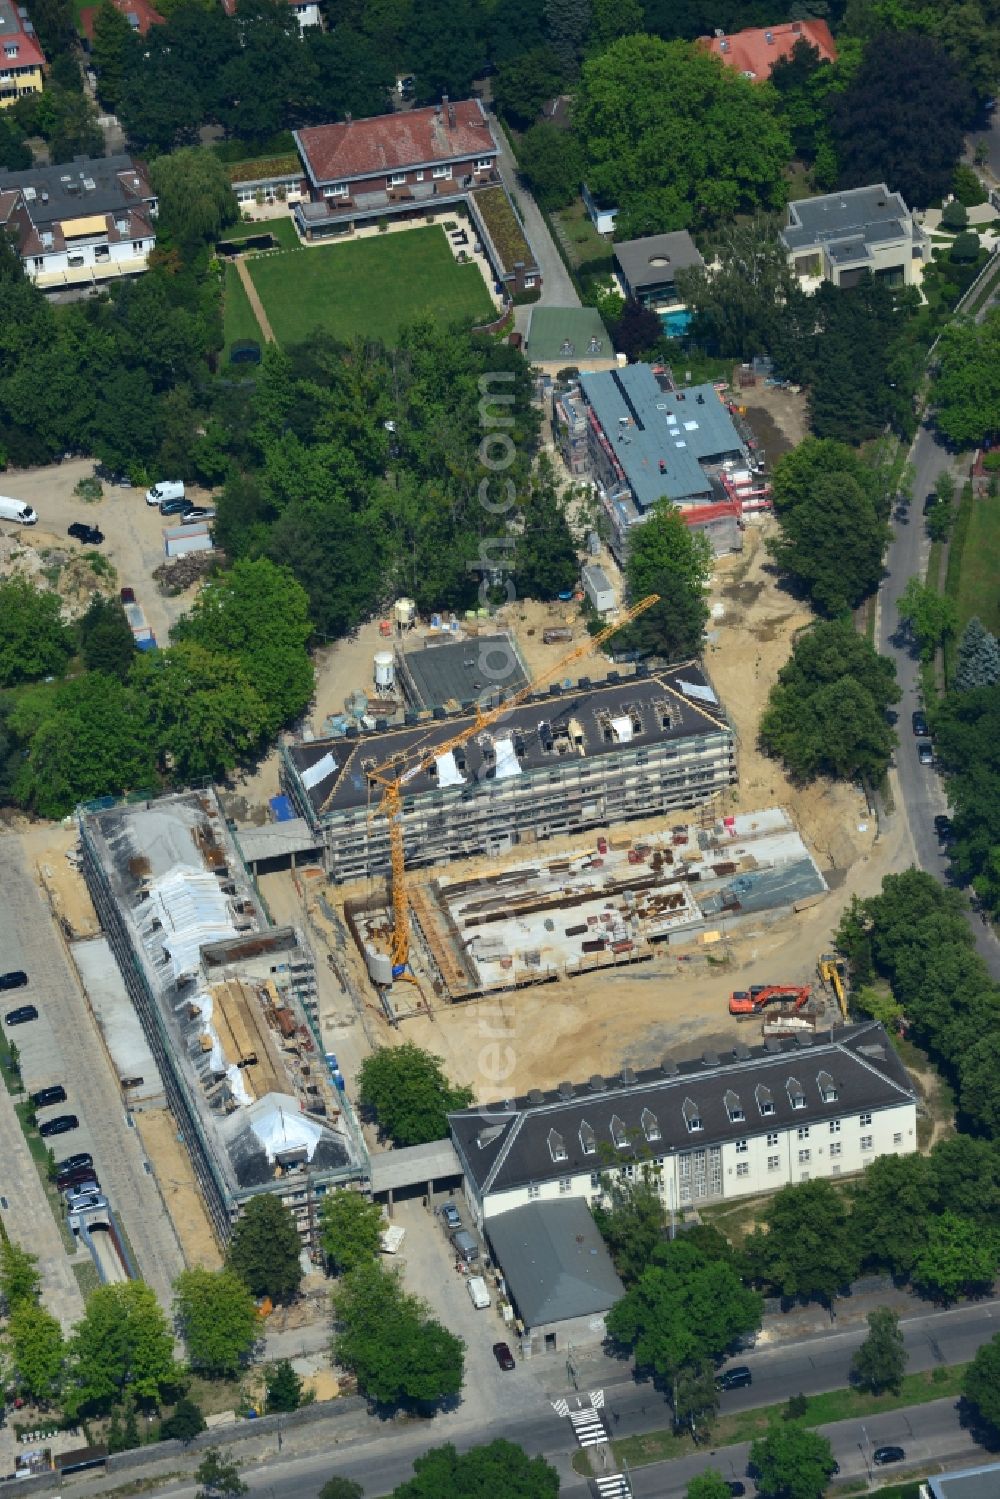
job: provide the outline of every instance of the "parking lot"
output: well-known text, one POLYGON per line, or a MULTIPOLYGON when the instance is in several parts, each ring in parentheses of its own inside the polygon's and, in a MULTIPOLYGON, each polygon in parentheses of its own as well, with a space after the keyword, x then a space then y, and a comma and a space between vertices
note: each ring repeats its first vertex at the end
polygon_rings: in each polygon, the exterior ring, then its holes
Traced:
MULTIPOLYGON (((5 471, 0 486, 4 494, 30 504, 39 515, 37 526, 27 528, 0 521, 0 530, 8 533, 18 531, 24 543, 36 549, 57 548, 70 552, 95 550, 67 535, 68 525, 79 522, 100 528, 106 538, 97 549, 116 569, 115 589, 126 585, 133 589, 160 645, 168 644, 169 628, 190 605, 190 596, 165 597, 152 579, 152 571, 164 562, 163 529, 176 523, 178 516, 161 517, 158 508, 145 504, 144 490, 104 484, 104 496, 96 502, 86 502, 72 493, 80 479, 94 477, 94 462, 88 459, 73 459, 62 463, 25 471, 5 471)), ((197 504, 211 504, 210 493, 190 485, 186 493, 197 504)))
MULTIPOLYGON (((138 1262, 138 1271, 165 1305, 169 1305, 172 1281, 185 1266, 174 1230, 161 1202, 153 1177, 147 1172, 137 1131, 130 1125, 119 1088, 67 952, 17 835, 0 837, 0 884, 5 896, 0 908, 0 947, 6 968, 21 968, 29 975, 29 985, 4 995, 3 1014, 20 1005, 32 1003, 39 1011, 38 1019, 5 1030, 19 1050, 22 1076, 28 1093, 56 1083, 65 1086, 68 1100, 38 1110, 39 1123, 63 1114, 77 1115, 80 1127, 47 1140, 58 1160, 81 1151, 92 1153, 102 1188, 123 1222, 138 1262)), ((22 1188, 19 1181, 8 1181, 6 1192, 11 1208, 3 1217, 13 1237, 22 1188)), ((33 1200, 33 1181, 26 1178, 28 1199, 33 1200)))

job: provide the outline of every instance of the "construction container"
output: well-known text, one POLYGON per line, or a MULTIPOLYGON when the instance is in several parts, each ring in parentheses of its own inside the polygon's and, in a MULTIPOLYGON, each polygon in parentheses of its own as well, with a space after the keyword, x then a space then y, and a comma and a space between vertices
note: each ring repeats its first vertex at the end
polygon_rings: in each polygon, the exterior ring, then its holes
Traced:
POLYGON ((397 626, 401 628, 409 628, 414 624, 416 617, 416 605, 412 599, 403 597, 397 600, 394 607, 394 616, 397 626))
POLYGON ((567 627, 554 627, 543 630, 542 638, 543 644, 547 645, 552 644, 569 642, 573 639, 573 634, 571 629, 567 627))
POLYGON ((394 659, 391 651, 380 651, 374 655, 374 682, 377 689, 383 691, 391 689, 394 684, 394 659))

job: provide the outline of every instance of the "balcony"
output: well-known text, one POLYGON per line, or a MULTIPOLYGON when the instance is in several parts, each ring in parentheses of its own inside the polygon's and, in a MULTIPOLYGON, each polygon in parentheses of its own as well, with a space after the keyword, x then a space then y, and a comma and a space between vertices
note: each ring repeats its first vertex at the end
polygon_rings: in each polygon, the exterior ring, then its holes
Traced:
POLYGON ((348 226, 359 220, 383 217, 394 217, 425 208, 429 211, 462 201, 473 187, 499 182, 499 175, 493 170, 418 183, 413 182, 375 191, 357 192, 347 196, 296 204, 294 210, 303 234, 327 232, 339 226, 348 226))

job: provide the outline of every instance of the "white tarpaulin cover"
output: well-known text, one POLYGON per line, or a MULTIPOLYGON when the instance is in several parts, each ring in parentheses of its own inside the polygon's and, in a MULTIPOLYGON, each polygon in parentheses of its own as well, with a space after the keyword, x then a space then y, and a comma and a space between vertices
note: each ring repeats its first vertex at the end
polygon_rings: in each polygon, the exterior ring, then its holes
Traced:
POLYGON ((307 1158, 311 1159, 324 1132, 321 1125, 303 1116, 298 1110, 294 1099, 281 1095, 269 1094, 254 1107, 255 1116, 250 1121, 252 1130, 271 1162, 283 1152, 305 1149, 307 1158))
POLYGON ((631 742, 633 735, 632 721, 628 715, 611 719, 612 726, 618 743, 626 743, 631 742))
POLYGON ((200 949, 208 943, 238 936, 231 919, 228 901, 215 875, 178 865, 150 888, 148 905, 143 910, 159 918, 163 931, 163 946, 169 956, 174 977, 178 980, 198 972, 200 949))
POLYGON ((678 679, 678 686, 685 695, 702 701, 714 704, 718 704, 718 698, 712 689, 706 685, 697 684, 678 679))
POLYGON ((301 780, 305 790, 310 790, 329 776, 335 773, 338 768, 338 763, 331 751, 309 768, 301 772, 301 780))
POLYGON ((438 785, 442 787, 464 785, 464 779, 459 770, 453 752, 449 750, 445 755, 435 757, 438 775, 438 785))
POLYGON ((495 747, 496 760, 495 775, 497 779, 507 778, 521 773, 521 767, 511 737, 506 736, 495 740, 495 747))

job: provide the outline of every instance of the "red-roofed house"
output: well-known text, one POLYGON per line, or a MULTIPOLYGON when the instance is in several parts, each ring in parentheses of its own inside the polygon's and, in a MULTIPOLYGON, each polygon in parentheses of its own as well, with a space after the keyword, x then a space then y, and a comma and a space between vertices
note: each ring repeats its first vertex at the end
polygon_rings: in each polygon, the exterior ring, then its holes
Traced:
MULTIPOLYGON (((144 37, 152 26, 164 23, 165 19, 148 0, 109 0, 115 9, 127 20, 132 30, 144 37)), ((93 43, 93 33, 94 21, 100 7, 96 4, 80 11, 80 28, 88 44, 93 43)))
POLYGON ((836 62, 837 50, 826 20, 805 19, 775 25, 768 28, 751 28, 729 35, 718 30, 713 37, 698 38, 698 44, 720 58, 726 65, 739 71, 746 77, 756 81, 768 79, 778 58, 789 58, 795 46, 801 39, 818 50, 822 61, 836 62))
POLYGON ((497 168, 498 149, 482 104, 474 98, 452 103, 445 96, 440 105, 298 130, 293 132, 310 187, 310 200, 296 203, 293 210, 302 236, 308 240, 344 235, 386 219, 430 219, 463 206, 469 214, 498 280, 517 293, 540 286, 540 273, 497 168))
POLYGON ((43 72, 45 58, 31 24, 22 14, 13 0, 0 0, 0 108, 11 107, 22 95, 41 92, 43 84, 43 72))

